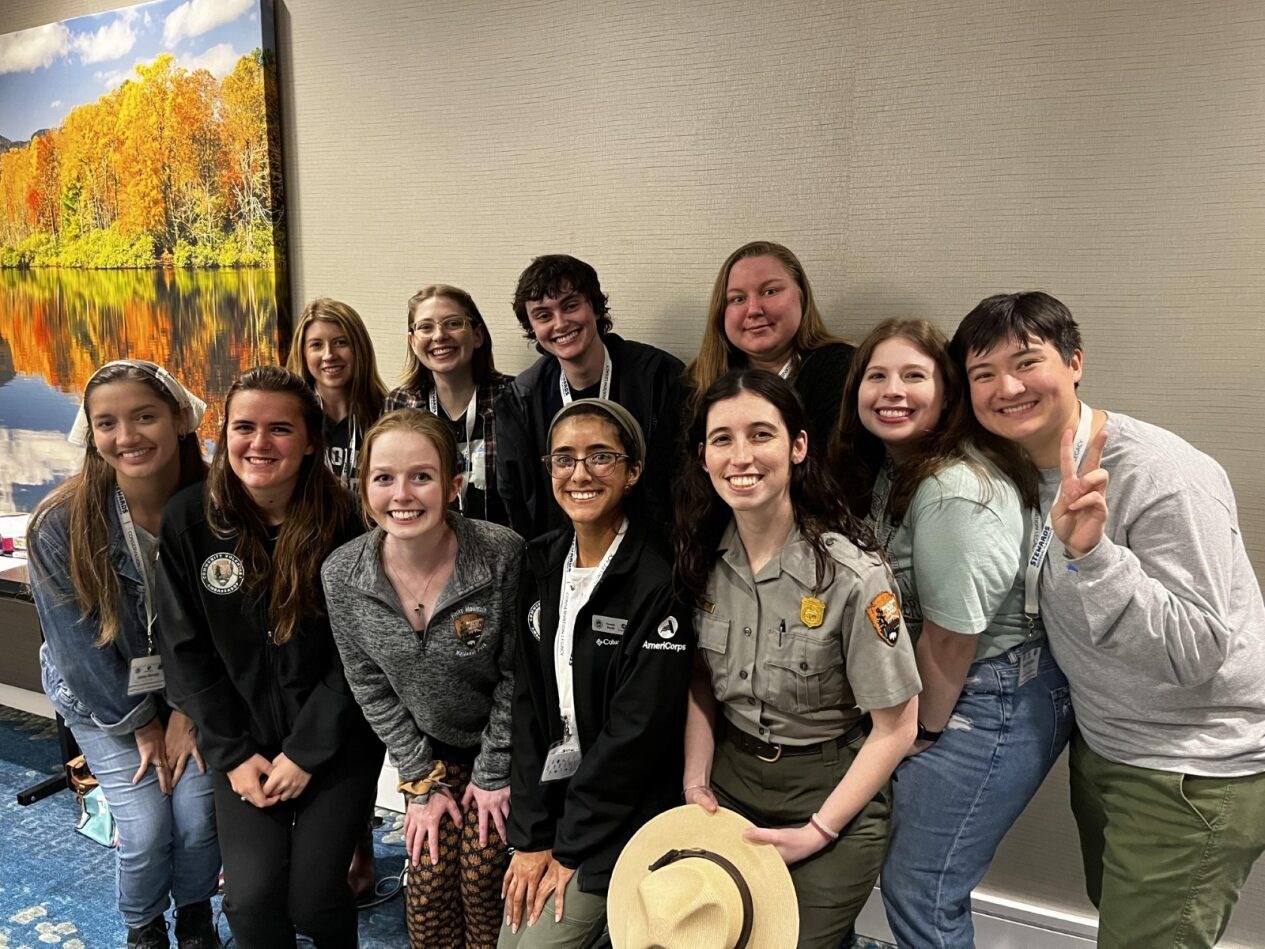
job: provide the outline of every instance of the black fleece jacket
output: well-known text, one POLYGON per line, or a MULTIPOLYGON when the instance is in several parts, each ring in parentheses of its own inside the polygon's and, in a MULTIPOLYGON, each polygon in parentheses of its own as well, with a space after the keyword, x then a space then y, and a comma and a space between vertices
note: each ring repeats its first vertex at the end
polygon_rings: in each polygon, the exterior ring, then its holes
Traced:
POLYGON ((519 636, 512 723, 511 800, 508 835, 510 845, 531 852, 550 848, 561 865, 578 870, 578 884, 585 892, 605 892, 618 855, 632 835, 650 818, 680 803, 685 711, 695 648, 689 610, 672 601, 670 565, 647 536, 645 525, 634 523, 586 605, 576 616, 573 652, 574 697, 582 760, 578 771, 569 779, 541 784, 540 778, 548 747, 562 737, 554 657, 563 569, 574 533, 568 526, 529 543, 525 556, 521 602, 525 623, 519 636))

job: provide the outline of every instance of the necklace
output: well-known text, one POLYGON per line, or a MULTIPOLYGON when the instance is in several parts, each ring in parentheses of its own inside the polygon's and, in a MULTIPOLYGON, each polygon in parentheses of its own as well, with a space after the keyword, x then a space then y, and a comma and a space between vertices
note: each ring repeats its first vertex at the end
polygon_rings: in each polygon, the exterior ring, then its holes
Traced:
POLYGON ((416 576, 408 577, 398 564, 389 562, 387 555, 387 547, 383 548, 383 567, 396 589, 397 594, 407 594, 407 597, 401 595, 402 605, 406 605, 405 600, 416 603, 411 609, 421 620, 424 616, 426 598, 437 577, 451 575, 452 559, 448 554, 449 540, 455 540, 455 535, 450 531, 443 541, 437 558, 438 566, 431 570, 417 593, 420 580, 416 576))

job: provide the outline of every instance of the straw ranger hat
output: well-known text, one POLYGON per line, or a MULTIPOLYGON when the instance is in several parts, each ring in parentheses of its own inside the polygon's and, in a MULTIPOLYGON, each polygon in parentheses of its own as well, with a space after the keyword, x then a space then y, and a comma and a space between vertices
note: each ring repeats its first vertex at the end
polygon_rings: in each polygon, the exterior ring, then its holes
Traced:
POLYGON ((735 812, 721 808, 711 815, 700 806, 689 804, 664 812, 643 826, 626 845, 613 870, 607 901, 609 931, 614 949, 783 949, 796 944, 800 923, 790 872, 774 846, 744 841, 742 831, 753 824, 735 812))

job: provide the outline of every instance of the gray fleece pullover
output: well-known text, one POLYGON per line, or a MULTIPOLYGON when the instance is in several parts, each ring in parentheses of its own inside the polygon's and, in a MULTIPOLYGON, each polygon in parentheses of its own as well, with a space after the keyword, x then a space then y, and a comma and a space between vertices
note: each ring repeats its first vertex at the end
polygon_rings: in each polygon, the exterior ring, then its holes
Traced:
POLYGON ((450 515, 459 545, 455 567, 423 632, 413 631, 381 564, 382 529, 378 528, 336 549, 321 569, 331 626, 353 694, 405 783, 426 777, 434 765, 431 738, 455 747, 478 747, 471 780, 483 789, 497 789, 509 784, 511 695, 518 619, 516 607, 524 541, 514 532, 499 525, 450 515))
MULTIPOLYGON (((1214 777, 1231 777, 1265 772, 1265 604, 1242 540, 1232 488, 1222 466, 1173 433, 1118 413, 1109 414, 1102 466, 1109 472, 1108 517, 1103 540, 1085 556, 1070 561, 1055 538, 1042 571, 1039 606, 1054 655, 1069 680, 1077 724, 1091 749, 1109 760, 1140 767, 1214 777)), ((1042 512, 1048 512, 1059 483, 1058 469, 1042 471, 1042 512)))

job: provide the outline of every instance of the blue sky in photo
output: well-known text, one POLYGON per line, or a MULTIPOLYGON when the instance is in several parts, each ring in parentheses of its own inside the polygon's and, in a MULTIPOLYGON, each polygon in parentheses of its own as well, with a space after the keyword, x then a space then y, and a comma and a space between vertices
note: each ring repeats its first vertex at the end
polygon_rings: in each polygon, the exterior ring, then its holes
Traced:
POLYGON ((160 53, 170 53, 187 69, 206 68, 220 79, 229 72, 241 56, 262 45, 259 0, 155 0, 94 15, 90 15, 0 36, 0 135, 15 141, 28 139, 36 130, 59 127, 68 113, 77 106, 94 101, 132 76, 135 64, 152 62, 160 53))

